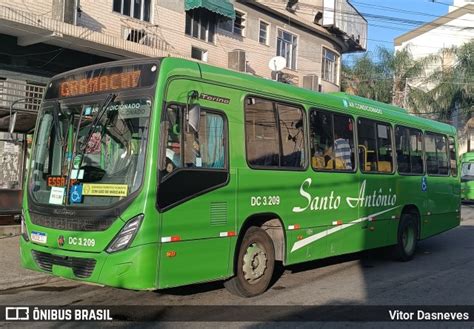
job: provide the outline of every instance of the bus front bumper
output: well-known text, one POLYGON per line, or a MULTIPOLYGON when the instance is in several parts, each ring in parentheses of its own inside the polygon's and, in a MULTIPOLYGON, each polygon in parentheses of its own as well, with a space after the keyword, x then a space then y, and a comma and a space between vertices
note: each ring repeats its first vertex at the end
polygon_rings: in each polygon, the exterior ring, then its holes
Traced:
POLYGON ((20 237, 20 249, 21 263, 24 268, 47 273, 64 278, 114 287, 137 290, 152 290, 157 289, 157 272, 158 244, 148 244, 134 247, 115 253, 110 254, 105 252, 95 253, 69 251, 42 246, 27 241, 22 237, 20 237))

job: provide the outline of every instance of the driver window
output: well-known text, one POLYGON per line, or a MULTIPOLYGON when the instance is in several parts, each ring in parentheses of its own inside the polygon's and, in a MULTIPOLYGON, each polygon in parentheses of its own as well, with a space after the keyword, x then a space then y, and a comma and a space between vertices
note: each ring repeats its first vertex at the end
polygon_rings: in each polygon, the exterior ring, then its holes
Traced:
POLYGON ((195 131, 191 126, 184 128, 184 107, 176 105, 170 105, 167 109, 163 121, 167 134, 165 137, 166 141, 165 168, 160 168, 166 175, 179 168, 195 168, 218 169, 225 169, 225 137, 224 116, 210 111, 202 110, 200 118, 199 131, 195 131))

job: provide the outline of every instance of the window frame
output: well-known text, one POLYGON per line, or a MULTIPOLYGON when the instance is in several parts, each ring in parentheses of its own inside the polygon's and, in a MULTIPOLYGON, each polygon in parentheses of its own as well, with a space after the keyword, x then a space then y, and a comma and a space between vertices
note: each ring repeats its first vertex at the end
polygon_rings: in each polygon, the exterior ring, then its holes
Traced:
POLYGON ((459 175, 459 171, 460 167, 459 165, 457 151, 458 149, 455 136, 452 136, 448 135, 448 143, 449 163, 449 168, 450 176, 453 177, 458 177, 459 175), (453 145, 455 158, 454 160, 456 164, 456 170, 454 175, 453 173, 451 165, 451 164, 453 160, 451 157, 451 153, 450 149, 449 149, 451 145, 453 145), (452 139, 452 144, 451 142, 452 139))
POLYGON ((118 0, 119 2, 120 1, 120 11, 118 11, 114 10, 114 5, 116 0, 112 0, 112 12, 123 16, 129 17, 129 18, 143 22, 152 23, 153 21, 153 16, 154 0, 150 0, 149 5, 148 12, 149 10, 149 20, 144 19, 146 18, 145 11, 146 13, 145 2, 147 0, 139 0, 140 2, 140 18, 138 18, 134 17, 134 2, 135 0, 118 0), (127 1, 130 3, 130 14, 128 15, 123 13, 124 7, 124 3, 127 1))
MULTIPOLYGON (((396 124, 394 127, 393 132, 395 139, 396 137, 396 132, 395 132, 397 127, 404 128, 410 130, 415 130, 421 133, 422 141, 422 154, 423 168, 423 172, 421 173, 403 173, 399 172, 398 161, 398 156, 396 152, 396 140, 394 140, 395 144, 395 151, 396 167, 397 165, 396 171, 399 175, 406 176, 422 176, 426 175, 427 172, 425 154, 425 134, 423 130, 416 128, 408 126, 400 125, 396 124)), ((410 156, 410 172, 411 170, 411 154, 410 156)), ((410 151, 411 153, 411 148, 410 151)))
POLYGON ((322 80, 335 85, 338 86, 340 85, 340 75, 339 73, 341 68, 340 67, 341 55, 337 52, 325 46, 322 46, 322 50, 321 55, 322 55, 321 60, 321 78, 322 80), (325 54, 325 52, 330 52, 335 54, 336 58, 335 65, 334 63, 335 71, 334 75, 335 77, 335 81, 332 81, 325 78, 324 73, 324 64, 326 59, 325 54))
POLYGON ((208 57, 209 53, 208 50, 198 47, 191 45, 191 56, 189 56, 193 59, 206 63, 208 63, 208 57), (199 58, 195 58, 192 56, 193 54, 193 49, 200 51, 202 56, 201 57, 203 58, 197 59, 199 58))
POLYGON ((259 18, 259 22, 258 27, 259 25, 258 39, 260 45, 269 46, 270 46, 270 37, 271 27, 271 23, 263 19, 259 18), (261 35, 261 25, 262 23, 266 24, 266 36, 265 41, 263 44, 260 39, 261 35))
POLYGON ((247 23, 247 16, 248 18, 247 12, 245 12, 239 9, 235 9, 236 16, 237 18, 237 13, 241 16, 243 20, 243 24, 241 24, 241 33, 236 33, 235 26, 235 19, 225 18, 218 21, 216 25, 219 30, 224 32, 225 34, 233 36, 233 37, 242 38, 246 37, 247 23), (230 21, 230 29, 227 29, 224 24, 224 21, 227 25, 230 21))
POLYGON ((202 22, 202 13, 204 9, 200 8, 196 8, 198 9, 193 9, 185 12, 185 18, 184 35, 199 41, 215 45, 216 43, 216 39, 217 29, 218 25, 216 17, 212 16, 208 17, 207 25, 205 28, 202 22), (194 36, 194 25, 196 21, 198 25, 198 36, 194 36), (190 34, 187 33, 187 29, 188 15, 190 15, 190 34), (211 24, 215 25, 214 26, 213 31, 212 40, 210 40, 210 36, 211 24), (204 28, 205 37, 203 40, 200 36, 204 28), (199 19, 197 21, 195 15, 199 12, 199 19))
MULTIPOLYGON (((425 130, 424 132, 423 143, 424 150, 425 166, 426 166, 425 171, 426 175, 434 177, 451 177, 450 168, 450 164, 449 143, 449 136, 442 133, 437 133, 429 130, 425 130), (446 141, 446 154, 448 173, 446 174, 437 174, 429 173, 428 171, 428 167, 426 149, 425 143, 426 141, 425 137, 427 134, 444 137, 446 141)), ((436 157, 438 160, 438 152, 436 149, 436 157)), ((438 164, 438 173, 439 171, 439 162, 438 164)))
POLYGON ((241 30, 241 33, 236 33, 235 26, 235 19, 233 20, 232 27, 232 34, 238 37, 242 37, 242 38, 246 37, 247 23, 246 25, 248 16, 247 13, 241 10, 235 8, 236 18, 238 13, 241 16, 242 22, 240 26, 241 30))
MULTIPOLYGON (((391 131, 390 135, 391 141, 392 164, 392 172, 370 171, 363 171, 361 167, 359 171, 363 174, 371 174, 394 175, 398 169, 396 160, 395 147, 396 147, 394 135, 394 127, 391 123, 375 119, 371 119, 366 117, 357 117, 357 120, 367 120, 375 123, 376 124, 380 124, 384 125, 389 126, 391 131)), ((377 155, 377 160, 378 162, 379 151, 378 140, 379 136, 375 136, 377 155)), ((357 150, 359 145, 359 124, 357 121, 357 150)), ((378 131, 375 129, 376 133, 378 131)), ((359 152, 357 151, 357 155, 359 152)))
MULTIPOLYGON (((201 112, 211 113, 219 115, 223 118, 224 126, 223 124, 224 142, 224 168, 191 167, 178 167, 171 173, 162 175, 160 165, 162 157, 166 157, 166 146, 162 150, 158 150, 159 156, 157 169, 158 173, 158 182, 159 184, 169 179, 177 173, 181 171, 190 171, 188 170, 198 171, 225 172, 230 173, 229 158, 229 133, 228 118, 225 112, 221 110, 205 107, 201 107, 201 112)), ((186 104, 180 102, 172 101, 170 102, 164 102, 162 113, 164 113, 168 107, 174 105, 180 107, 183 112, 186 107, 186 104)), ((180 158, 181 162, 184 162, 185 129, 182 129, 180 133, 181 141, 181 153, 180 158)), ((182 127, 185 128, 184 113, 182 114, 181 121, 182 127)), ((163 120, 162 116, 160 116, 160 125, 163 120)), ((160 140, 163 137, 160 131, 160 140)), ((159 147, 162 145, 159 142, 159 147)))
POLYGON ((287 61, 288 63, 288 59, 285 56, 279 55, 278 39, 283 39, 278 36, 280 32, 289 34, 296 38, 296 46, 293 54, 293 51, 292 54, 292 60, 294 57, 294 67, 290 67, 286 66, 284 67, 289 70, 296 71, 298 70, 298 60, 299 46, 300 36, 297 34, 289 31, 280 27, 277 28, 276 39, 276 55, 279 56, 284 57, 287 61))
MULTIPOLYGON (((338 112, 333 110, 315 107, 310 107, 308 111, 311 117, 311 111, 318 111, 327 113, 331 114, 332 126, 332 133, 334 138, 334 114, 342 116, 346 116, 351 118, 354 125, 357 122, 353 115, 349 114, 350 113, 338 112)), ((355 164, 352 170, 330 169, 322 169, 314 168, 311 162, 311 168, 316 172, 320 172, 343 173, 350 173, 352 174, 357 173, 359 166, 358 156, 358 152, 354 151, 354 160, 355 164)), ((353 129, 352 132, 354 142, 357 142, 357 135, 355 129, 353 129)), ((309 127, 308 137, 309 139, 311 128, 309 119, 308 122, 308 129, 309 127)), ((359 144, 354 144, 357 145, 359 144)))
POLYGON ((244 120, 244 130, 245 158, 248 168, 255 170, 287 171, 294 171, 299 172, 306 171, 309 165, 308 156, 308 127, 309 129, 306 108, 302 105, 293 103, 282 100, 273 99, 268 97, 253 94, 249 94, 245 96, 243 104, 244 120), (301 167, 289 167, 277 166, 251 165, 248 159, 248 148, 247 137, 248 133, 246 124, 247 120, 246 104, 249 98, 257 98, 263 100, 268 101, 273 103, 273 112, 275 117, 278 143, 279 157, 281 158, 282 154, 281 133, 281 128, 279 120, 278 109, 276 105, 279 104, 297 108, 302 112, 303 124, 304 158, 304 165, 301 167))

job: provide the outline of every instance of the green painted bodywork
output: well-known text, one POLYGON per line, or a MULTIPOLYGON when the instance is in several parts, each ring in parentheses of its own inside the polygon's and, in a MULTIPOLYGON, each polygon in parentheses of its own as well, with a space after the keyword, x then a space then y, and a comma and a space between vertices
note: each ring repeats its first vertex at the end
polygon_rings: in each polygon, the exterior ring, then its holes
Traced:
MULTIPOLYGON (((470 181, 467 181, 461 182, 461 196, 462 200, 470 201, 474 201, 474 180, 470 181)), ((465 163, 472 163, 473 166, 474 164, 474 152, 467 152, 462 155, 461 160, 461 169, 463 165, 465 163)))
POLYGON ((460 177, 444 177, 426 176, 427 190, 422 192, 422 176, 391 174, 337 173, 315 172, 308 162, 307 169, 299 171, 250 169, 245 158, 244 99, 250 95, 263 97, 300 105, 307 111, 313 107, 384 121, 394 125, 399 124, 456 137, 455 127, 409 115, 402 109, 342 93, 322 94, 284 84, 181 59, 165 58, 161 60, 151 120, 143 185, 133 201, 109 228, 101 232, 86 232, 64 231, 35 225, 30 221, 28 193, 24 193, 23 205, 25 222, 29 232, 36 231, 47 233, 48 241, 42 245, 21 239, 21 258, 24 268, 41 271, 33 259, 31 251, 36 250, 56 255, 95 259, 97 263, 91 277, 84 279, 76 278, 70 268, 53 266, 52 274, 75 280, 131 289, 158 289, 227 278, 234 275, 234 257, 237 251, 239 239, 247 222, 257 217, 277 218, 283 228, 284 247, 283 262, 287 265, 373 248, 395 244, 400 215, 408 205, 420 213, 420 238, 423 239, 460 225, 460 177), (160 126, 161 111, 165 102, 176 102, 185 104, 190 90, 230 99, 228 104, 199 99, 200 106, 224 112, 228 122, 230 179, 226 185, 193 198, 164 212, 159 212, 156 208, 160 126), (110 254, 104 251, 126 222, 139 214, 144 214, 144 220, 129 249, 110 254), (341 199, 339 209, 311 210, 306 196, 322 198, 332 195, 341 199), (61 234, 67 241, 70 236, 96 239, 95 247, 65 245, 59 248, 57 240, 61 234), (364 187, 366 196, 375 195, 372 206, 349 207, 346 198, 358 198, 364 187), (266 197, 279 196, 279 205, 251 206, 252 197, 266 197), (225 212, 225 221, 213 222, 211 207, 219 204, 225 212), (181 241, 161 243, 161 238, 179 235, 181 241), (236 232, 236 236, 220 237, 221 232, 236 232), (333 221, 342 221, 343 225, 334 226, 333 221), (385 199, 377 199, 377 195, 386 195, 385 199), (288 229, 292 225, 297 225, 298 229, 288 229))

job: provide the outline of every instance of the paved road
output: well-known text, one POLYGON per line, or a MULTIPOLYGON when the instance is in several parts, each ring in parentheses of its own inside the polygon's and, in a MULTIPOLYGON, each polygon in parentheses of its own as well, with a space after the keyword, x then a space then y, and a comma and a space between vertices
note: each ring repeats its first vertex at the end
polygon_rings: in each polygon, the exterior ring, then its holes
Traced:
MULTIPOLYGON (((230 294, 223 288, 221 283, 204 284, 155 292, 140 292, 93 286, 63 280, 31 287, 27 287, 0 292, 0 304, 19 304, 62 305, 121 305, 208 305, 322 305, 345 304, 394 305, 474 305, 474 205, 465 205, 462 210, 463 224, 455 229, 421 242, 415 260, 406 263, 394 262, 378 252, 363 253, 295 266, 285 270, 283 274, 266 294, 250 299, 241 299, 230 294)), ((473 323, 458 325, 463 328, 474 328, 473 323)), ((450 327, 445 323, 442 327, 450 327)))

